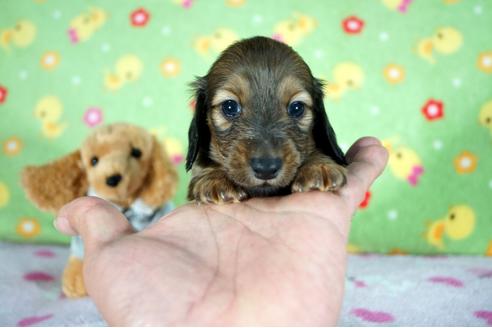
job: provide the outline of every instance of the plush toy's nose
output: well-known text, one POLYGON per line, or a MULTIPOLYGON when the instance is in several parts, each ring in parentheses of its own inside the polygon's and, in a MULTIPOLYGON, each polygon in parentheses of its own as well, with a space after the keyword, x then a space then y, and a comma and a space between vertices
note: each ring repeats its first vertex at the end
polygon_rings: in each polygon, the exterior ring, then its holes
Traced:
POLYGON ((106 178, 106 184, 111 187, 116 187, 122 179, 122 176, 119 174, 115 174, 106 178))

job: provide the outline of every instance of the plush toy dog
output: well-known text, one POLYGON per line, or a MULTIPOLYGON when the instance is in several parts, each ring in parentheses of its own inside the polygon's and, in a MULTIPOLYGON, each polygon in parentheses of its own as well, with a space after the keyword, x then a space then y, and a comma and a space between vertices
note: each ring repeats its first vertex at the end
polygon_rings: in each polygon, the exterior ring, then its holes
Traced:
MULTIPOLYGON (((118 123, 98 128, 87 138, 80 149, 47 165, 26 167, 22 173, 22 183, 27 195, 40 209, 56 213, 63 205, 80 196, 96 196, 111 202, 122 211, 136 231, 141 230, 171 210, 170 198, 174 195, 177 183, 177 174, 160 143, 144 129, 130 124, 118 123)), ((78 297, 86 295, 82 275, 83 243, 80 237, 73 237, 71 243, 71 254, 63 274, 62 287, 66 297, 78 297)))

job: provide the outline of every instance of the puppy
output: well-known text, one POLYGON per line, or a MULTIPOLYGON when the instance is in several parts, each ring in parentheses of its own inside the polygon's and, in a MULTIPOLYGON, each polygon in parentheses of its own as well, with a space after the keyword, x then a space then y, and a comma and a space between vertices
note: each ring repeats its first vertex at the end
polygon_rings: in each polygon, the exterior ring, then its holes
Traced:
POLYGON ((194 116, 189 129, 189 147, 187 156, 186 169, 193 172, 188 191, 188 199, 200 202, 218 204, 236 202, 252 197, 283 195, 293 192, 303 192, 311 190, 334 191, 343 186, 346 180, 345 157, 337 143, 335 134, 326 115, 323 102, 322 83, 313 76, 308 66, 294 50, 285 44, 263 37, 255 37, 235 43, 225 50, 212 66, 206 76, 197 79, 194 83, 196 104, 194 116))

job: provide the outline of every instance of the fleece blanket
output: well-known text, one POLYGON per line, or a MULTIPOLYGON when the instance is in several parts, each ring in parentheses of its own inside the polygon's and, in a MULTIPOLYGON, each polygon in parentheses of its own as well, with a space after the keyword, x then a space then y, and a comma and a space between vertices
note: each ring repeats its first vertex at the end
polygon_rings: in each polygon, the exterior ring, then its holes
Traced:
MULTIPOLYGON (((351 255, 349 259, 344 302, 339 322, 343 326, 492 326, 492 260, 484 257, 437 256, 431 257, 370 255, 351 255)), ((106 324, 89 298, 73 300, 64 298, 60 290, 60 278, 68 253, 68 248, 52 246, 20 245, 0 243, 0 273, 0 326, 100 326, 106 324)))

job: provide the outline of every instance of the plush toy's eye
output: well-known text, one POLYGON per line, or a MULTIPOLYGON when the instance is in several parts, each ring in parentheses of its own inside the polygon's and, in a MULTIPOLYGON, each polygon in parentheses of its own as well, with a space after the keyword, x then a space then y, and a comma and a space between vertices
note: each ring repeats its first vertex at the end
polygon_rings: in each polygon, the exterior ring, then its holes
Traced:
POLYGON ((92 166, 96 166, 98 162, 98 157, 94 156, 91 158, 91 164, 92 166))
POLYGON ((288 112, 289 116, 294 117, 292 118, 297 118, 301 117, 304 113, 305 109, 305 106, 303 102, 299 101, 293 101, 288 107, 288 112))
POLYGON ((141 157, 142 153, 140 149, 138 148, 133 147, 131 150, 131 156, 138 159, 139 158, 141 157))
POLYGON ((232 100, 227 100, 222 103, 221 108, 222 106, 222 111, 226 117, 231 118, 236 118, 240 115, 242 110, 240 106, 236 101, 232 100))

